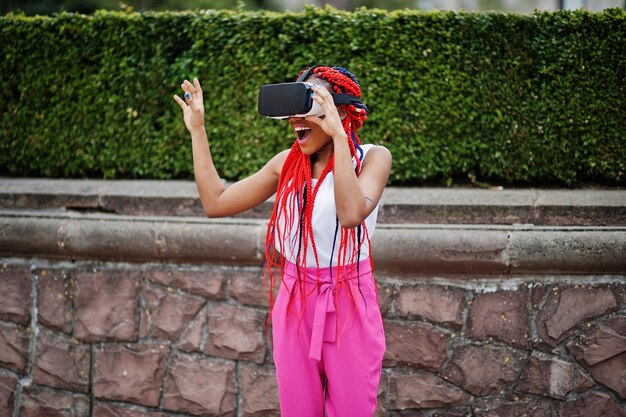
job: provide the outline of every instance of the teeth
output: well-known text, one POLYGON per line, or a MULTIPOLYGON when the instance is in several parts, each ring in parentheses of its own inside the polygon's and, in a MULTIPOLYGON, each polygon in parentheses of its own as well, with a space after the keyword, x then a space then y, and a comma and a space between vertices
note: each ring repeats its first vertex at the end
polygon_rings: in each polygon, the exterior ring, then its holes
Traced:
POLYGON ((311 130, 309 127, 303 126, 295 126, 294 129, 296 131, 311 130))

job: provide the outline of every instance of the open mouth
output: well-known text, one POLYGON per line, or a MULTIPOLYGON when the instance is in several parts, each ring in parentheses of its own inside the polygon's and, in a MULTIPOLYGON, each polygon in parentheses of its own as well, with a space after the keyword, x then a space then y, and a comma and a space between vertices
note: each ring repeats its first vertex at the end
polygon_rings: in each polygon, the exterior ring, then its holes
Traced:
POLYGON ((309 127, 302 125, 297 125, 299 126, 294 126, 294 130, 297 136, 299 142, 301 143, 307 140, 310 136, 312 131, 309 127))

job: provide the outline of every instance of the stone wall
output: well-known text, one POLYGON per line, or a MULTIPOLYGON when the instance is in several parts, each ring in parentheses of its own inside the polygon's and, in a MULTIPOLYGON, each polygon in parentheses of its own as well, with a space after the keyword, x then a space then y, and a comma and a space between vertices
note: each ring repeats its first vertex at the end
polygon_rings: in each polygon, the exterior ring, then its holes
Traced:
MULTIPOLYGON (((271 343, 271 326, 265 334, 269 293, 260 274, 263 221, 248 219, 207 220, 186 218, 91 213, 19 208, 0 212, 0 417, 106 417, 279 416, 271 343)), ((626 228, 606 226, 458 225, 396 223, 381 224, 372 243, 387 344, 376 417, 626 417, 626 228)), ((588 213, 580 213, 586 224, 600 208, 591 205, 588 213)), ((624 208, 615 203, 604 212, 617 212, 623 220, 624 208)), ((610 217, 596 221, 610 225, 610 217)), ((421 212, 438 210, 431 206, 421 212)))
MULTIPOLYGON (((258 267, 147 263, 75 262, 10 258, 0 268, 0 368, 0 416, 232 416, 279 416, 270 340, 266 338, 267 293, 258 267)), ((473 275, 450 277, 393 275, 377 274, 387 342, 377 416, 478 416, 482 417, 535 416, 625 416, 626 412, 626 296, 624 281, 609 277, 526 277, 504 283, 473 275)))

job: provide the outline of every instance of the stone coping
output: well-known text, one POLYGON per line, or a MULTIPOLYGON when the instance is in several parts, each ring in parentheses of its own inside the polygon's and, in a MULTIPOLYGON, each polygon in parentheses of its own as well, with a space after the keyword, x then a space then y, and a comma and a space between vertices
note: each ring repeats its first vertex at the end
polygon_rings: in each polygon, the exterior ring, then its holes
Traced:
MULTIPOLYGON (((494 274, 501 277, 516 274, 550 273, 559 274, 624 274, 626 270, 626 227, 586 226, 568 226, 429 224, 390 224, 380 223, 377 227, 372 240, 372 248, 377 268, 402 273, 494 274)), ((262 265, 267 221, 255 219, 211 219, 192 217, 134 216, 95 213, 70 212, 59 210, 6 210, 0 210, 0 255, 7 256, 105 260, 128 262, 143 262, 150 261, 252 265, 262 265)))
MULTIPOLYGON (((469 224, 507 224, 610 226, 626 226, 626 189, 524 189, 426 188, 406 188, 390 187, 385 190, 379 212, 379 223, 469 224)), ((204 217, 195 183, 191 181, 167 180, 83 180, 61 179, 6 179, 0 179, 0 209, 38 209, 61 208, 74 211, 111 213, 127 215, 187 216, 204 217)), ((232 218, 268 219, 274 202, 271 197, 266 203, 232 218)))

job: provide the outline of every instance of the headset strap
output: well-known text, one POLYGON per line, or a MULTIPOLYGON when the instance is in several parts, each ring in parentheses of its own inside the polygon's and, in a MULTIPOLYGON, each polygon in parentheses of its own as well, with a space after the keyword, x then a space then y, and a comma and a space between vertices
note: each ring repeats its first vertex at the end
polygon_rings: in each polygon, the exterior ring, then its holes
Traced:
POLYGON ((331 95, 335 104, 338 105, 351 104, 362 103, 360 99, 361 98, 356 97, 356 96, 345 93, 331 93, 331 95))
MULTIPOLYGON (((362 104, 361 99, 355 96, 345 93, 331 93, 334 103, 337 105, 355 104, 358 103, 362 104)), ((309 68, 295 81, 298 82, 305 82, 308 77, 309 77, 314 69, 323 66, 321 65, 317 65, 309 68)))
POLYGON ((311 73, 314 69, 319 67, 323 65, 317 65, 309 68, 295 81, 298 82, 304 82, 311 74, 311 73))

